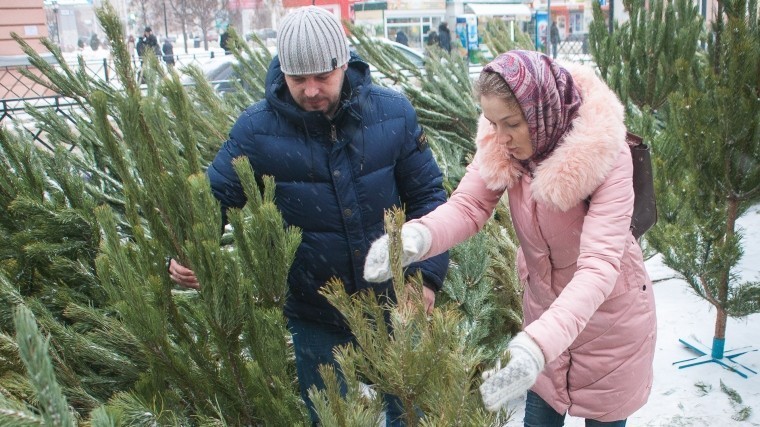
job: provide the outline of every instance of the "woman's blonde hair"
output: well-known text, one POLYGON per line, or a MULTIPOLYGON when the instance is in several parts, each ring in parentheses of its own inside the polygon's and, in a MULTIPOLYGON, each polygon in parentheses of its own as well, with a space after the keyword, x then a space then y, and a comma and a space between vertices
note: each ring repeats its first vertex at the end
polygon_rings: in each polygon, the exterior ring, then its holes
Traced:
POLYGON ((473 92, 475 99, 479 101, 482 96, 493 96, 503 99, 508 105, 520 107, 516 97, 514 93, 505 80, 498 72, 492 71, 483 71, 473 86, 473 92))

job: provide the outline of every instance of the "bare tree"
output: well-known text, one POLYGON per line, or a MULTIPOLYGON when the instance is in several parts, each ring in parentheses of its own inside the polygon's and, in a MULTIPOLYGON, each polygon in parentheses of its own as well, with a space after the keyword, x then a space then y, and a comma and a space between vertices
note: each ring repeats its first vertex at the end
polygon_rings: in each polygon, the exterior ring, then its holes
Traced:
POLYGON ((141 34, 143 29, 147 26, 156 27, 156 23, 163 22, 163 17, 162 0, 131 0, 129 10, 135 14, 137 18, 135 25, 137 25, 136 32, 137 30, 141 34))
POLYGON ((216 18, 221 17, 228 19, 228 10, 229 0, 165 0, 172 13, 174 22, 179 24, 182 34, 185 53, 187 53, 189 44, 188 42, 189 34, 196 34, 195 28, 199 28, 204 44, 204 49, 208 50, 207 34, 213 28, 216 18))
POLYGON ((215 19, 220 11, 222 11, 227 2, 224 0, 184 0, 187 8, 192 14, 194 24, 199 28, 202 36, 204 50, 208 50, 208 41, 207 36, 214 24, 215 19))
POLYGON ((149 13, 151 4, 151 0, 133 0, 132 4, 135 9, 136 13, 138 17, 138 26, 143 28, 148 25, 149 13))
POLYGON ((192 12, 187 5, 188 0, 167 0, 170 7, 173 13, 174 20, 180 25, 183 40, 184 52, 188 54, 188 30, 192 23, 192 12))
MULTIPOLYGON (((153 22, 159 22, 163 23, 159 26, 163 29, 162 33, 167 37, 172 28, 172 25, 175 21, 174 16, 171 12, 171 6, 168 4, 171 0, 153 0, 155 3, 155 9, 158 15, 156 20, 153 22)), ((154 31, 156 26, 158 25, 154 25, 154 31)))
POLYGON ((277 28, 279 20, 284 14, 284 10, 282 0, 264 0, 263 2, 266 6, 268 10, 269 14, 267 16, 269 17, 269 21, 265 27, 277 28))
POLYGON ((230 0, 224 0, 223 8, 227 11, 228 15, 228 19, 227 21, 229 26, 232 26, 238 29, 243 29, 243 24, 242 19, 243 21, 241 10, 239 7, 233 8, 230 7, 230 0))

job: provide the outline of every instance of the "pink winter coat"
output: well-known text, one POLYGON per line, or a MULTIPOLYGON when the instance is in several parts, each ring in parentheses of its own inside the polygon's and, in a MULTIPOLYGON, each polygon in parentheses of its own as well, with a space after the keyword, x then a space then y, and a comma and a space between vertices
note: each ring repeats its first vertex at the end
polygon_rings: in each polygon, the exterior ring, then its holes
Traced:
POLYGON ((448 202, 418 221, 431 229, 432 246, 426 257, 438 254, 478 232, 489 218, 505 190, 508 195, 510 211, 520 245, 517 256, 519 277, 524 287, 524 329, 543 351, 547 364, 532 389, 560 413, 603 421, 626 419, 646 402, 651 389, 653 374, 652 364, 656 337, 656 314, 651 283, 643 263, 641 249, 629 230, 633 205, 632 162, 626 142, 622 106, 612 91, 587 67, 567 66, 580 90, 583 101, 572 127, 551 155, 538 165, 532 176, 522 174, 517 162, 497 143, 487 121, 481 117, 477 139, 478 151, 464 178, 448 202))

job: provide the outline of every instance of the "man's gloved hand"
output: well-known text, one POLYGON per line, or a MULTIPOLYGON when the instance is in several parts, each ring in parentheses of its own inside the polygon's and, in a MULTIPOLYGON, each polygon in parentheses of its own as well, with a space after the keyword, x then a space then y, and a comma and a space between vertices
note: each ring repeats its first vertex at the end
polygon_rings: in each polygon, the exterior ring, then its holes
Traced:
MULTIPOLYGON (((404 267, 421 259, 430 249, 432 237, 428 228, 418 223, 404 224, 401 231, 401 236, 403 248, 402 263, 404 267)), ((390 270, 388 239, 387 233, 375 241, 371 246, 365 262, 364 273, 364 279, 370 282, 382 282, 390 279, 392 275, 390 270)))
POLYGON ((510 354, 510 359, 505 367, 496 371, 486 371, 483 375, 484 381, 480 387, 481 396, 487 409, 492 412, 499 410, 504 404, 526 392, 535 382, 539 374, 544 368, 545 360, 541 350, 532 338, 524 332, 520 332, 510 342, 507 348, 510 354))

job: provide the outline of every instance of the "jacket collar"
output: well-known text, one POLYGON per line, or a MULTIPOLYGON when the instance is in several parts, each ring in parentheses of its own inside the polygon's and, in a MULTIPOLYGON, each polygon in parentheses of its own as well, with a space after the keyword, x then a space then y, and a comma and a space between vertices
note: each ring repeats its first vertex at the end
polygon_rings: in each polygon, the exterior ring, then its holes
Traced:
MULTIPOLYGON (((626 144, 625 138, 624 109, 614 92, 588 67, 572 64, 562 64, 571 73, 581 93, 582 103, 570 129, 551 154, 535 167, 531 184, 532 197, 539 203, 547 205, 564 212, 585 199, 603 182, 614 166, 622 149, 626 144)), ((477 150, 476 157, 481 175, 490 190, 503 191, 515 185, 525 171, 518 161, 507 154, 503 144, 498 144, 494 133, 487 120, 481 116, 476 140, 477 150)))

